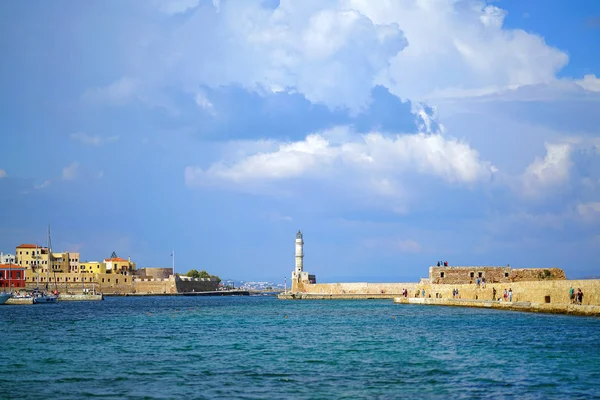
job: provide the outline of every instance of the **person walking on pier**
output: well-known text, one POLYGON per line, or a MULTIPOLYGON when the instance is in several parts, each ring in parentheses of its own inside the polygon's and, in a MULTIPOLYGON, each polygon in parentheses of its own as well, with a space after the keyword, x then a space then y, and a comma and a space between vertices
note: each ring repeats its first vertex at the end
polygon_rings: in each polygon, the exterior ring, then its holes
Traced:
POLYGON ((509 288, 508 296, 509 300, 509 302, 512 302, 513 294, 512 288, 509 288))
POLYGON ((569 290, 569 296, 570 302, 572 305, 575 301, 575 297, 574 288, 571 286, 569 290))
POLYGON ((576 299, 577 297, 577 304, 582 304, 583 297, 583 293, 581 289, 579 287, 577 293, 576 299))

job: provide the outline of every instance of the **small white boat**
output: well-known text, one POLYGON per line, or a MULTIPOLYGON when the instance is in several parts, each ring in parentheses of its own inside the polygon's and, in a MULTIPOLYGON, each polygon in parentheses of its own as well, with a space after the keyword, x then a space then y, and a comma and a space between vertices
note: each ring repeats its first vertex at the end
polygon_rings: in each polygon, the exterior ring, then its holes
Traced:
POLYGON ((0 293, 0 305, 5 304, 12 296, 12 294, 11 293, 7 293, 3 292, 5 293, 0 293))

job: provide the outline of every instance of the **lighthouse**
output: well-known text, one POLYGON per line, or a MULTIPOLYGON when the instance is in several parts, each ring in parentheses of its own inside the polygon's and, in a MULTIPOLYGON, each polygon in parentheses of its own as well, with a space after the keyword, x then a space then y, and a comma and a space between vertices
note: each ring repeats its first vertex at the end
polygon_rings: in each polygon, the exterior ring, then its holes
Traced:
POLYGON ((303 249, 304 244, 303 239, 303 235, 299 229, 296 235, 295 246, 295 272, 297 276, 300 276, 303 271, 303 256, 304 258, 303 249))
POLYGON ((306 292, 309 286, 306 285, 316 284, 316 279, 315 275, 309 274, 304 271, 303 259, 304 257, 303 246, 304 244, 302 231, 298 230, 295 241, 295 268, 292 274, 292 292, 306 292))

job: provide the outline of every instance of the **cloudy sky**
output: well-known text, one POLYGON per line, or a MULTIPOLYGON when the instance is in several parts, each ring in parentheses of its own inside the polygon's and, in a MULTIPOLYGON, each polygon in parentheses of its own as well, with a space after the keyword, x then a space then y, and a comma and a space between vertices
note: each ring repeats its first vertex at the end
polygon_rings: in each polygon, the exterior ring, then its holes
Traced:
POLYGON ((46 226, 51 223, 54 250, 80 251, 82 259, 99 260, 115 252, 144 266, 171 266, 171 249, 175 249, 177 272, 201 268, 225 278, 281 281, 294 270, 293 243, 298 228, 305 233, 305 268, 321 282, 415 280, 428 274, 427 266, 444 259, 452 265, 501 265, 563 268, 570 278, 600 275, 600 2, 593 0, 570 1, 382 0, 148 0, 0 1, 1 92, 0 97, 0 251, 13 252, 17 244, 27 242, 45 244, 46 226))

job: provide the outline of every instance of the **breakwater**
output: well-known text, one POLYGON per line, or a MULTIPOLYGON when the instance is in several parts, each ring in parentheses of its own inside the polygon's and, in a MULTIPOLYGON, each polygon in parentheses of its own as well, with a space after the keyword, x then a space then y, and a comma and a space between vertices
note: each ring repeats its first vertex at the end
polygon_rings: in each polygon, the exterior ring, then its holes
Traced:
POLYGON ((600 306, 591 305, 563 304, 553 304, 529 302, 510 302, 486 300, 457 299, 451 298, 415 298, 399 297, 394 299, 394 303, 401 304, 410 304, 444 306, 467 307, 486 308, 515 311, 562 314, 592 316, 600 316, 600 306))

